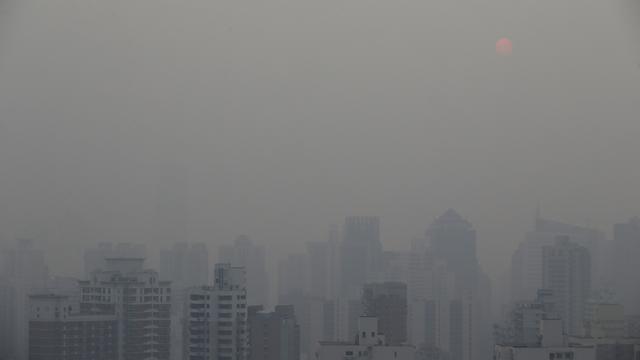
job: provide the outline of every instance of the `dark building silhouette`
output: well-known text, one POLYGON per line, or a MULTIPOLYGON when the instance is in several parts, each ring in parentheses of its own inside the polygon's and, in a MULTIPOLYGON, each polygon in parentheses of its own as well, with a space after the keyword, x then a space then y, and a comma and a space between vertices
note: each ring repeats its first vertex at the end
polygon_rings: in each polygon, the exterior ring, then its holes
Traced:
POLYGON ((119 360, 118 345, 118 323, 116 315, 81 314, 74 300, 65 295, 43 294, 41 295, 30 295, 29 304, 29 360, 70 360, 81 359, 104 360, 119 360))
POLYGON ((248 311, 249 315, 249 360, 300 360, 300 328, 297 322, 293 305, 276 305, 274 312, 264 312, 261 306, 251 306, 248 311))
POLYGON ((407 314, 408 310, 407 301, 407 288, 406 284, 399 282, 386 282, 382 283, 372 283, 364 285, 362 297, 363 315, 369 317, 375 317, 379 319, 379 332, 384 335, 388 344, 393 345, 401 344, 407 342, 407 314))

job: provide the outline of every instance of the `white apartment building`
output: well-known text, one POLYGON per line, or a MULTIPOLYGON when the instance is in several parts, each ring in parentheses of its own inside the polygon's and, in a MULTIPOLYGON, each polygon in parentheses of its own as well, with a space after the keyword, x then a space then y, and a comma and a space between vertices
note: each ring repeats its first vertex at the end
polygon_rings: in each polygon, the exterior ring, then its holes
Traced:
POLYGON ((233 267, 229 264, 216 264, 214 272, 215 279, 213 286, 206 286, 194 287, 187 289, 185 299, 183 358, 187 360, 246 360, 248 339, 247 328, 247 308, 246 275, 244 267, 233 267))

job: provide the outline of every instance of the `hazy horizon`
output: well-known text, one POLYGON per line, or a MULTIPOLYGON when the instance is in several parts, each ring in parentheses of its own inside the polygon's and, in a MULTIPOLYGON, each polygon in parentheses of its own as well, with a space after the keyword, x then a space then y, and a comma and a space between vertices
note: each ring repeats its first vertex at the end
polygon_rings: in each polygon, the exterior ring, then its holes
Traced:
POLYGON ((56 273, 78 275, 83 249, 101 241, 144 242, 153 250, 181 240, 207 242, 211 252, 243 233, 266 245, 272 262, 293 251, 302 250, 305 242, 327 239, 329 227, 350 215, 380 215, 384 249, 404 249, 440 214, 453 207, 476 226, 480 263, 494 279, 506 270, 513 250, 531 227, 538 203, 544 216, 580 225, 588 224, 610 234, 612 225, 640 214, 640 168, 636 166, 640 131, 640 66, 628 32, 614 3, 586 0, 470 3, 445 1, 339 1, 305 2, 289 0, 249 3, 229 1, 134 1, 23 0, 4 4, 0 40, 0 234, 6 242, 16 237, 36 237, 50 253, 49 263, 56 273), (513 41, 512 56, 496 55, 495 42, 504 36, 513 41))

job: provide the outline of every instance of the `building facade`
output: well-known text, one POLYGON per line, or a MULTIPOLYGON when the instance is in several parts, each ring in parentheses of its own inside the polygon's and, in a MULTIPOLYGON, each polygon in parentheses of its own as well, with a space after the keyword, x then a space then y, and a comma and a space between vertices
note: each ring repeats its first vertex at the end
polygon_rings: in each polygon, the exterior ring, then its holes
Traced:
POLYGON ((190 360, 245 360, 247 355, 248 336, 247 331, 247 297, 245 268, 239 267, 233 267, 229 264, 216 264, 214 272, 214 284, 210 286, 200 286, 187 289, 185 299, 186 303, 184 309, 184 324, 183 359, 190 360))
POLYGON ((81 360, 85 359, 106 360, 118 360, 118 322, 115 315, 98 315, 80 314, 77 302, 67 295, 44 294, 29 296, 29 360, 81 360))
POLYGON ((268 312, 262 311, 262 306, 256 306, 249 309, 249 349, 248 360, 300 360, 300 328, 297 322, 293 305, 278 305, 273 312, 268 312))
POLYGON ((386 342, 391 345, 395 345, 402 344, 407 342, 407 315, 408 311, 407 298, 407 289, 406 284, 399 282, 385 282, 383 283, 372 283, 364 285, 362 297, 363 311, 363 316, 374 317, 378 319, 378 331, 385 336, 386 342))
POLYGON ((315 359, 320 360, 414 360, 416 352, 414 347, 409 345, 390 345, 386 343, 385 336, 378 332, 378 319, 373 317, 360 317, 358 321, 358 331, 355 337, 355 341, 348 342, 322 341, 315 355, 315 359))
POLYGON ((551 302, 553 302, 555 311, 564 322, 568 335, 582 335, 584 330, 584 317, 586 310, 586 304, 591 292, 591 258, 588 250, 584 247, 571 242, 568 236, 559 236, 554 246, 544 246, 543 251, 542 266, 543 288, 551 291, 551 302))
POLYGON ((79 281, 81 290, 80 305, 80 311, 85 314, 115 315, 118 325, 117 333, 118 355, 118 360, 136 360, 140 359, 159 360, 166 360, 170 359, 171 299, 171 285, 169 281, 160 281, 157 271, 144 269, 144 259, 138 258, 107 258, 104 270, 94 271, 88 280, 79 281))

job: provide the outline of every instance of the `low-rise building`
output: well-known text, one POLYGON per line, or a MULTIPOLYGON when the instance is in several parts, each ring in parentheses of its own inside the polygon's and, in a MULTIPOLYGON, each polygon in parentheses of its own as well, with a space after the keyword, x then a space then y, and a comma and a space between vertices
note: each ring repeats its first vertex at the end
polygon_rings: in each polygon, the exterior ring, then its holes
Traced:
POLYGON ((360 317, 358 321, 358 331, 354 342, 344 342, 322 341, 316 353, 316 360, 413 360, 416 352, 414 347, 410 345, 388 345, 384 335, 378 332, 378 319, 375 317, 360 317))
POLYGON ((592 345, 588 345, 568 344, 565 338, 563 324, 562 320, 556 319, 544 319, 540 321, 539 334, 540 343, 533 345, 496 345, 494 351, 494 359, 499 360, 596 360, 596 348, 592 345))

